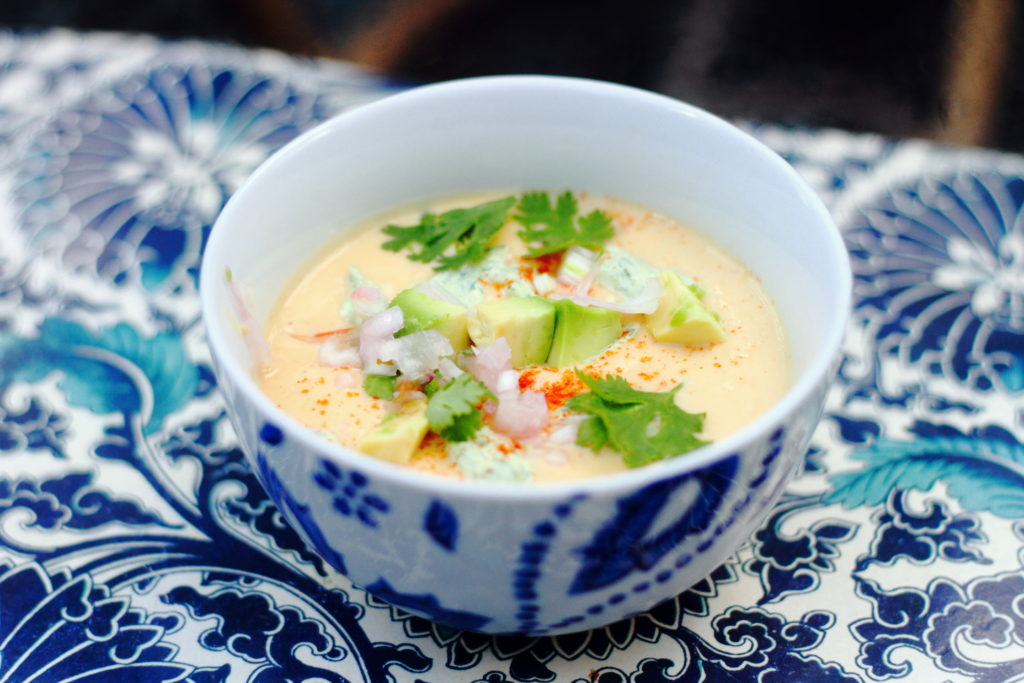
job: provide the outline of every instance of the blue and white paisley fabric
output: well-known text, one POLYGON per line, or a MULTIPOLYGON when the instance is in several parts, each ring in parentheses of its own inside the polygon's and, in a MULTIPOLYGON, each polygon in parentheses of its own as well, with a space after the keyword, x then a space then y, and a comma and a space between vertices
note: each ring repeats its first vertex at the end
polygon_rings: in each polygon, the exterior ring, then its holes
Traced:
MULTIPOLYGON (((235 187, 266 155, 326 116, 389 91, 347 66, 193 43, 166 44, 140 37, 54 33, 0 39, 0 681, 393 681, 403 683, 746 681, 1005 681, 1024 675, 1024 523, 1024 160, 839 133, 746 126, 786 158, 828 202, 845 233, 855 272, 855 311, 839 375, 800 475, 750 543, 690 590, 642 615, 591 631, 553 637, 497 637, 439 625, 403 610, 429 611, 431 595, 398 595, 385 584, 358 590, 334 569, 345 563, 303 518, 303 504, 282 491, 264 491, 244 461, 225 418, 197 321, 196 269, 212 220, 235 187), (285 519, 300 527, 321 555, 312 552, 285 519)), ((371 531, 388 518, 390 506, 361 475, 325 464, 315 484, 353 524, 371 531)), ((460 547, 458 522, 440 501, 423 516, 423 527, 444 551, 460 547)), ((602 586, 616 567, 595 565, 571 579, 581 586, 602 586)))

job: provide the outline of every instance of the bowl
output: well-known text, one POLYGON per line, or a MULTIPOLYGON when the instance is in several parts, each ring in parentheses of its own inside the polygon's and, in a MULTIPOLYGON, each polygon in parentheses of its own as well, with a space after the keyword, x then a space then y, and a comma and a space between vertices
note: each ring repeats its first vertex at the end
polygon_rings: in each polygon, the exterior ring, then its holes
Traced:
POLYGON ((239 440, 258 477, 288 522, 325 561, 373 595, 415 614, 459 628, 491 633, 552 634, 596 627, 641 612, 688 588, 729 557, 762 522, 805 452, 835 366, 849 308, 850 268, 841 238, 821 202, 782 159, 740 130, 701 110, 670 98, 619 85, 571 78, 512 76, 470 79, 416 88, 346 112, 295 139, 261 165, 231 198, 213 227, 202 265, 200 302, 220 388, 239 440), (453 195, 508 188, 586 191, 626 199, 685 222, 742 260, 759 277, 775 301, 789 339, 793 368, 792 388, 773 407, 739 432, 685 455, 622 473, 566 483, 518 484, 456 481, 417 473, 336 445, 280 411, 254 380, 254 358, 232 308, 227 272, 249 295, 252 316, 262 320, 285 287, 322 247, 367 219, 394 208, 453 195))

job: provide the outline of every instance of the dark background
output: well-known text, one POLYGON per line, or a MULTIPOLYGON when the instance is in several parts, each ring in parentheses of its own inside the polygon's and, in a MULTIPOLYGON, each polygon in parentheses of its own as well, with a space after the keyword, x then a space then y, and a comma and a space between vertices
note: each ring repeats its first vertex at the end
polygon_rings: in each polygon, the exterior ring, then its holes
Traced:
POLYGON ((586 76, 630 84, 674 95, 728 117, 878 132, 892 137, 925 137, 955 144, 974 144, 1024 151, 1024 118, 1017 114, 1024 102, 1024 12, 1017 11, 1018 0, 717 0, 601 0, 561 2, 546 0, 99 0, 0 2, 0 25, 23 31, 55 26, 150 33, 171 38, 191 37, 353 60, 397 80, 412 84, 472 75, 527 72, 586 76))

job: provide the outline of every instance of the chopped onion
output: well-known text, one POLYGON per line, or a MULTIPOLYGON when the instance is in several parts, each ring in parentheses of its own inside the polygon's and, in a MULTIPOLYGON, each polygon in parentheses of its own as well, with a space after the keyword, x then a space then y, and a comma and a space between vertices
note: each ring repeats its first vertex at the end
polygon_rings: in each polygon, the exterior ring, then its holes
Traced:
POLYGON ((437 368, 440 374, 441 381, 445 384, 458 377, 463 374, 463 370, 457 366, 451 358, 446 357, 440 359, 437 368))
POLYGON ((546 273, 538 273, 533 276, 532 283, 535 291, 539 296, 543 296, 554 291, 558 285, 557 279, 546 273))
POLYGON ((388 300, 383 291, 378 287, 371 285, 364 284, 356 287, 350 296, 354 311, 359 320, 365 320, 384 311, 387 306, 388 300))
POLYGON ((386 309, 368 318, 360 329, 359 354, 363 364, 364 373, 391 376, 397 374, 397 367, 392 364, 384 364, 380 363, 382 347, 387 342, 394 339, 394 334, 398 332, 404 325, 402 310, 397 306, 386 309))
POLYGON ((405 378, 417 383, 438 367, 442 358, 453 355, 453 349, 448 339, 436 330, 430 329, 415 332, 402 337, 385 340, 380 346, 379 361, 392 362, 405 378))
POLYGON ((527 438, 539 434, 548 424, 549 414, 544 394, 530 391, 520 392, 518 385, 518 374, 514 371, 508 371, 511 375, 511 387, 508 386, 509 382, 503 377, 499 382, 501 389, 497 393, 497 408, 494 414, 493 429, 516 438, 527 438))
POLYGON ((519 389, 518 380, 518 374, 515 370, 509 369, 499 373, 496 383, 496 387, 493 391, 497 394, 502 394, 514 391, 518 393, 519 389))
POLYGON ((468 357, 466 361, 466 368, 493 393, 498 394, 498 379, 502 372, 512 370, 511 363, 511 349, 505 337, 499 337, 491 344, 484 346, 477 346, 473 348, 474 354, 468 357))
MULTIPOLYGON (((565 285, 578 285, 588 277, 594 270, 598 260, 598 254, 592 250, 575 245, 568 249, 565 253, 557 274, 557 280, 565 285)), ((594 281, 591 276, 590 281, 594 281)))
POLYGON ((232 278, 228 270, 227 277, 227 289, 230 302, 242 331, 243 339, 254 361, 261 364, 269 362, 271 355, 271 350, 260 324, 251 314, 246 304, 242 291, 232 278))
POLYGON ((651 277, 646 280, 644 289, 639 296, 631 299, 614 302, 610 302, 592 297, 579 289, 568 297, 572 302, 582 305, 606 309, 626 314, 650 314, 657 310, 662 292, 662 288, 656 277, 651 277))
POLYGON ((493 415, 493 429, 514 438, 525 438, 537 435, 546 427, 549 416, 545 395, 535 392, 521 392, 519 386, 519 373, 511 368, 511 349, 505 337, 499 337, 490 345, 474 347, 474 353, 466 361, 467 369, 493 393, 498 403, 485 402, 485 411, 493 415))
POLYGON ((357 366, 361 365, 361 357, 358 348, 352 345, 351 341, 339 336, 332 336, 321 344, 318 351, 318 360, 321 365, 328 367, 357 366))

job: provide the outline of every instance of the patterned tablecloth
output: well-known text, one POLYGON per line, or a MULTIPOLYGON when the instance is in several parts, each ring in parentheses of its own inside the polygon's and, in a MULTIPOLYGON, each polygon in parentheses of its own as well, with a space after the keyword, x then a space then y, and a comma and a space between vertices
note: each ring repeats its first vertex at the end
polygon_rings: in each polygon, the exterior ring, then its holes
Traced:
POLYGON ((387 606, 323 566, 285 525, 245 465, 224 415, 198 319, 196 273, 203 242, 223 201, 261 160, 292 137, 334 113, 389 91, 349 66, 194 43, 162 43, 145 38, 53 32, 29 38, 0 33, 0 682, 99 681, 307 681, 654 683, 662 681, 1003 681, 1024 678, 1024 158, 841 133, 746 126, 787 159, 823 197, 845 233, 855 272, 855 309, 837 382, 800 474, 765 524, 742 550, 692 589, 646 614, 599 630, 550 638, 490 637, 441 627, 387 606))

